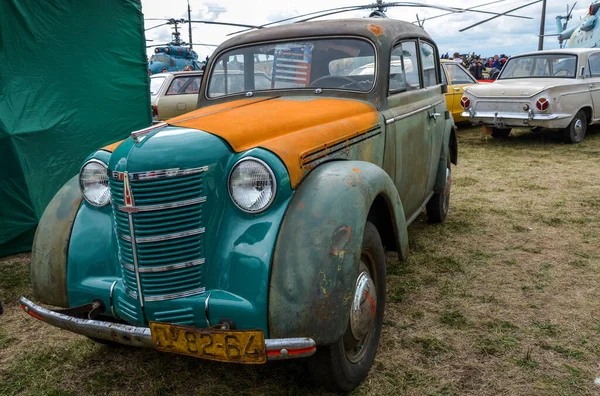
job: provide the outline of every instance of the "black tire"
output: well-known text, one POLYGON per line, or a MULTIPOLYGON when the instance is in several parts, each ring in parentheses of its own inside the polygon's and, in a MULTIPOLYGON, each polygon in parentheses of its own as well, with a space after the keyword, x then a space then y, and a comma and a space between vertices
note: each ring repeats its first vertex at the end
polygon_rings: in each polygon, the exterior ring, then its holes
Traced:
MULTIPOLYGON (((349 392, 356 388, 369 373, 376 354, 380 336, 385 306, 385 296, 386 274, 384 249, 378 231, 372 223, 367 221, 363 237, 361 260, 356 278, 357 282, 367 270, 376 290, 376 302, 375 317, 371 317, 372 322, 368 327, 367 334, 360 340, 355 339, 350 318, 345 333, 336 343, 326 346, 317 346, 317 352, 308 361, 308 366, 312 375, 324 388, 336 392, 349 392)), ((372 308, 373 303, 367 292, 367 297, 360 300, 368 301, 372 308)))
POLYGON ((429 222, 432 223, 442 223, 445 219, 449 211, 450 196, 451 190, 451 180, 452 182, 451 174, 452 170, 450 160, 447 161, 446 184, 444 189, 441 193, 436 193, 431 197, 426 206, 426 210, 429 222))
POLYGON ((587 129, 588 122, 586 114, 583 110, 579 110, 574 117, 568 127, 563 130, 563 137, 565 142, 574 144, 579 143, 584 140, 587 129))
POLYGON ((508 129, 502 128, 494 128, 496 127, 492 128, 492 137, 496 138, 497 139, 504 139, 508 137, 511 131, 511 130, 509 127, 508 129))

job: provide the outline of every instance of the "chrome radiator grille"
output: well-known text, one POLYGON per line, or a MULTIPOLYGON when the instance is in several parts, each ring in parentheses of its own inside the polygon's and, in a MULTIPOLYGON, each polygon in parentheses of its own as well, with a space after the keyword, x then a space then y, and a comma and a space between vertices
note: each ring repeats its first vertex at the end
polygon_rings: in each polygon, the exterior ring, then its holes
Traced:
POLYGON ((109 171, 109 184, 113 209, 114 226, 118 237, 119 256, 125 288, 130 296, 138 298, 140 290, 144 298, 140 302, 160 301, 204 293, 203 281, 204 247, 203 205, 206 200, 203 179, 203 174, 207 167, 182 170, 175 169, 147 172, 130 173, 109 171))

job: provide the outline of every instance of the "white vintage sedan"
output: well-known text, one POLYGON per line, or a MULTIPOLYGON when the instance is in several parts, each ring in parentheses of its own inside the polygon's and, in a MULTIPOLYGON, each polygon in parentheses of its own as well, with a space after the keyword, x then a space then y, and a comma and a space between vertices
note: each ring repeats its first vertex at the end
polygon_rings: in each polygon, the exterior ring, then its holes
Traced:
POLYGON ((509 59, 496 82, 489 84, 477 84, 465 89, 461 102, 463 109, 462 116, 468 118, 472 123, 484 125, 484 131, 496 138, 507 138, 513 128, 543 128, 562 129, 566 142, 577 143, 583 141, 588 125, 600 122, 600 49, 563 49, 532 52, 513 57, 509 59))

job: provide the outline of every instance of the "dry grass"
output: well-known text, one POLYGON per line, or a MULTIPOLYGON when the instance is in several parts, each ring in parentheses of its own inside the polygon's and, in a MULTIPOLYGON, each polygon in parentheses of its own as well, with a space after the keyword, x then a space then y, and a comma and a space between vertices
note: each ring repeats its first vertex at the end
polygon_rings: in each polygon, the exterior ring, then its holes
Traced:
MULTIPOLYGON (((522 132, 502 142, 484 138, 477 129, 467 129, 459 133, 459 166, 455 168, 451 213, 445 225, 429 226, 422 215, 409 229, 412 254, 407 262, 399 263, 395 254, 388 255, 388 302, 381 344, 373 371, 355 394, 518 395, 592 395, 600 392, 593 382, 600 373, 600 133, 593 130, 581 145, 563 145, 554 134, 522 132)), ((28 255, 19 255, 0 260, 0 300, 5 301, 6 314, 0 317, 0 394, 252 394, 323 394, 311 381, 302 362, 281 363, 255 367, 220 364, 145 350, 103 347, 83 338, 54 329, 22 315, 15 302, 20 293, 29 294, 28 255)))

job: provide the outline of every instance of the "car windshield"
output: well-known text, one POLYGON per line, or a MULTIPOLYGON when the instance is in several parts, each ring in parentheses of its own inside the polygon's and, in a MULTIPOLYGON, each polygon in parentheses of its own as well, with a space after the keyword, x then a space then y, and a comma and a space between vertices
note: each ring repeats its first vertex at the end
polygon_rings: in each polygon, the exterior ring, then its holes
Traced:
POLYGON ((150 90, 151 96, 156 96, 158 93, 166 78, 167 77, 161 76, 157 76, 155 77, 151 77, 150 86, 150 90))
POLYGON ((208 86, 208 97, 212 98, 251 91, 301 89, 306 88, 328 88, 367 92, 373 88, 375 59, 374 48, 368 41, 357 39, 320 39, 271 43, 262 43, 257 45, 230 50, 219 56, 212 69, 208 86), (356 69, 366 65, 371 65, 369 73, 352 74, 356 69))
POLYGON ((517 57, 509 59, 498 80, 521 78, 574 78, 576 75, 576 55, 558 54, 541 54, 539 55, 534 55, 517 57))

